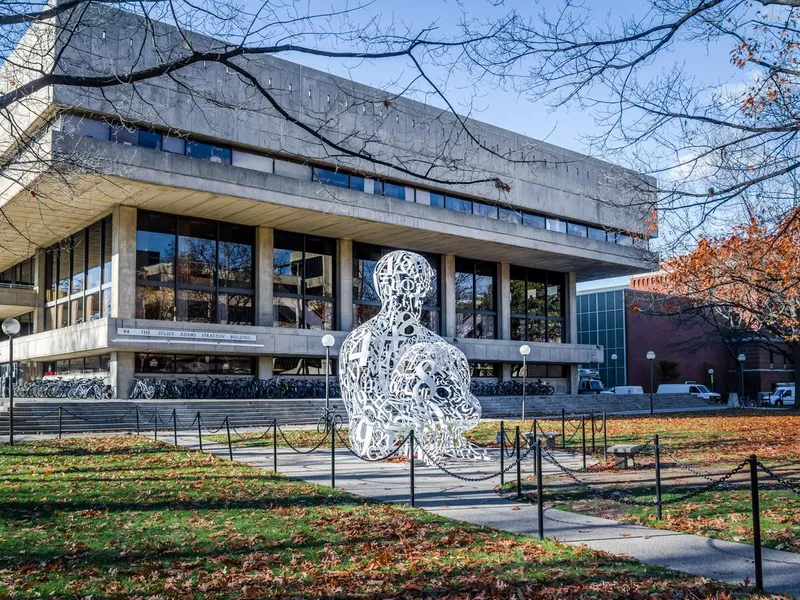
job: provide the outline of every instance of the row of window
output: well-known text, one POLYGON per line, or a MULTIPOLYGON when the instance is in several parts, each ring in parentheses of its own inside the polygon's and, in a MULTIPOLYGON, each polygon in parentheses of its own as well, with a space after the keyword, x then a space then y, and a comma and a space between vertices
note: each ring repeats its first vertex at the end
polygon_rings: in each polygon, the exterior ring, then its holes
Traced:
POLYGON ((201 355, 182 355, 139 353, 135 354, 135 373, 164 374, 205 375, 254 375, 256 371, 256 358, 252 356, 223 356, 201 355))
POLYGON ((253 309, 254 261, 255 228, 239 225, 139 210, 137 220, 136 279, 136 314, 138 318, 249 325, 254 324, 253 309))
POLYGON ((0 273, 0 284, 23 285, 34 286, 34 258, 31 257, 1 272, 0 273))
POLYGON ((231 146, 199 141, 187 137, 164 134, 127 125, 113 124, 70 114, 63 116, 63 129, 85 137, 142 147, 265 172, 302 179, 310 179, 324 184, 437 207, 458 212, 477 215, 532 227, 627 246, 647 247, 647 240, 627 233, 549 217, 531 212, 434 192, 384 180, 367 178, 350 172, 305 164, 239 150, 231 146))
POLYGON ((46 362, 43 365, 43 376, 58 376, 88 374, 105 373, 109 372, 110 355, 100 355, 82 358, 68 359, 46 362))
POLYGON ((111 287, 112 273, 112 221, 110 216, 66 238, 46 250, 45 257, 45 330, 52 330, 111 316, 112 291, 111 287))

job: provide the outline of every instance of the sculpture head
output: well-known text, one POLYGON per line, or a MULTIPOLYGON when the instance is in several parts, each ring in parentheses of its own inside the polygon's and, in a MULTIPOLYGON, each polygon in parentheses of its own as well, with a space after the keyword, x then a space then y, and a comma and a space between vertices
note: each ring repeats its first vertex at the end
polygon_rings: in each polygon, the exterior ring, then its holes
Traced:
POLYGON ((417 314, 421 312, 423 302, 431 288, 435 275, 433 269, 424 257, 415 253, 401 250, 388 253, 379 260, 374 270, 373 277, 374 284, 383 305, 392 305, 417 314))

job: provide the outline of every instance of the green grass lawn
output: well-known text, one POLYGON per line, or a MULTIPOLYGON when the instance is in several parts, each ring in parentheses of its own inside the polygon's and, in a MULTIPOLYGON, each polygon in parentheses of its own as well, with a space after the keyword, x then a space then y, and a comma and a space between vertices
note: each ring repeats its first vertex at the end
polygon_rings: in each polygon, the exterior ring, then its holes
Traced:
POLYGON ((50 441, 0 447, 0 597, 135 598, 276 598, 338 597, 515 598, 720 598, 747 594, 695 577, 680 575, 578 548, 501 533, 440 518, 415 509, 371 503, 338 491, 276 476, 265 471, 136 437, 50 441))

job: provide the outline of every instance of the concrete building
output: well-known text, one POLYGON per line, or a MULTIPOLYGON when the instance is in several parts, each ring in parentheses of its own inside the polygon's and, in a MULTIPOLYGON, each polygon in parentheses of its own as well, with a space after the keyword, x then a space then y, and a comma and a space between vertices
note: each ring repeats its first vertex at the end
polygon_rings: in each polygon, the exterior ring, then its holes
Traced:
MULTIPOLYGON (((650 270, 655 264, 647 249, 647 209, 640 203, 631 209, 598 202, 624 171, 613 165, 473 120, 468 125, 487 147, 508 149, 511 155, 536 155, 537 160, 518 165, 464 142, 441 141, 454 121, 439 109, 401 97, 383 103, 383 92, 273 57, 251 57, 248 64, 300 114, 329 114, 336 103, 338 117, 330 123, 338 140, 366 130, 383 157, 428 159, 446 147, 462 169, 511 182, 505 191, 491 181, 481 184, 435 183, 356 157, 342 158, 283 119, 220 64, 198 64, 187 69, 201 95, 167 77, 100 92, 52 85, 19 110, 18 125, 48 159, 5 183, 0 202, 8 222, 0 230, 0 316, 19 316, 27 325, 14 350, 24 377, 96 374, 107 378, 119 397, 128 397, 135 377, 262 377, 320 374, 323 330, 335 336, 334 357, 347 332, 378 310, 370 276, 376 260, 386 251, 400 247, 425 254, 439 276, 425 307, 427 324, 463 349, 477 378, 518 376, 519 344, 530 342, 529 375, 548 378, 560 391, 575 391, 578 364, 602 362, 602 349, 595 343, 580 343, 577 330, 576 282, 650 270)), ((145 34, 137 16, 92 5, 97 26, 82 28, 59 51, 67 64, 126 67, 133 59, 130 50, 145 34)), ((21 164, 32 150, 6 138, 2 150, 21 164)), ((165 26, 156 43, 181 45, 178 32, 165 26)), ((8 361, 7 343, 1 342, 0 361, 8 361)), ((156 60, 152 51, 137 60, 156 60)))

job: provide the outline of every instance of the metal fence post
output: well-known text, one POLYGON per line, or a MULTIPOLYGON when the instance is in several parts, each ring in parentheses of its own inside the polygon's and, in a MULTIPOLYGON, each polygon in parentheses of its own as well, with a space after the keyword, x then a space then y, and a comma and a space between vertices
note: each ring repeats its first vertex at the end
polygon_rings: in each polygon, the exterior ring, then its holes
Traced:
MULTIPOLYGON (((533 444, 538 440, 537 425, 537 419, 533 419, 533 438, 530 439, 530 443, 533 444)), ((537 471, 537 463, 535 459, 535 450, 534 453, 534 475, 537 471)))
POLYGON ((562 449, 566 450, 565 422, 566 418, 565 414, 565 410, 563 407, 561 410, 561 427, 562 445, 562 449))
POLYGON ((154 428, 154 440, 157 440, 158 432, 158 414, 157 409, 155 409, 153 414, 154 428))
POLYGON ((653 437, 655 465, 656 489, 656 496, 657 518, 659 521, 663 519, 662 510, 663 505, 662 500, 661 474, 660 463, 660 447, 658 434, 654 434, 653 437))
POLYGON ((522 498, 521 486, 521 460, 520 427, 516 425, 515 438, 516 460, 517 482, 517 498, 520 499, 522 498))
POLYGON ((606 419, 606 413, 607 412, 603 411, 603 447, 604 463, 608 462, 607 448, 608 448, 607 438, 606 419))
POLYGON ((178 445, 177 436, 177 422, 176 409, 173 409, 172 418, 173 416, 173 425, 174 441, 174 445, 177 446, 178 445))
POLYGON ((762 555, 761 538, 760 515, 759 497, 758 480, 758 461, 755 454, 750 456, 749 460, 750 466, 753 531, 755 574, 755 586, 758 591, 763 591, 763 574, 762 555))
POLYGON ((505 448, 505 436, 504 421, 501 420, 500 427, 500 452, 501 450, 500 459, 500 486, 502 487, 504 484, 505 472, 504 474, 505 448))
POLYGON ((140 435, 140 417, 139 408, 137 404, 135 408, 136 418, 136 432, 137 436, 140 435))
POLYGON ((62 421, 63 411, 61 406, 59 406, 58 409, 58 439, 62 439, 62 421))
POLYGON ((330 418, 331 446, 331 487, 335 489, 335 428, 333 419, 329 417, 330 418))
POLYGON ((272 428, 273 426, 273 473, 277 475, 277 420, 278 419, 274 418, 272 428))
POLYGON ((593 455, 596 451, 595 434, 595 414, 593 410, 591 413, 591 445, 593 455))
POLYGON ((411 507, 415 507, 415 436, 413 428, 409 435, 409 448, 410 454, 409 458, 410 464, 410 503, 411 507))
POLYGON ((544 526, 543 503, 543 485, 542 462, 542 448, 541 441, 537 440, 535 453, 537 492, 537 507, 538 529, 538 535, 539 539, 544 539, 544 526))
POLYGON ((585 422, 585 418, 583 415, 581 418, 582 442, 582 465, 583 469, 586 469, 586 441, 585 422))
POLYGON ((233 462, 232 445, 231 440, 230 429, 229 416, 226 416, 225 421, 227 438, 229 453, 229 459, 233 462))
POLYGON ((198 410, 197 415, 198 432, 199 442, 199 447, 201 452, 203 451, 202 438, 202 432, 201 415, 199 411, 198 410))

